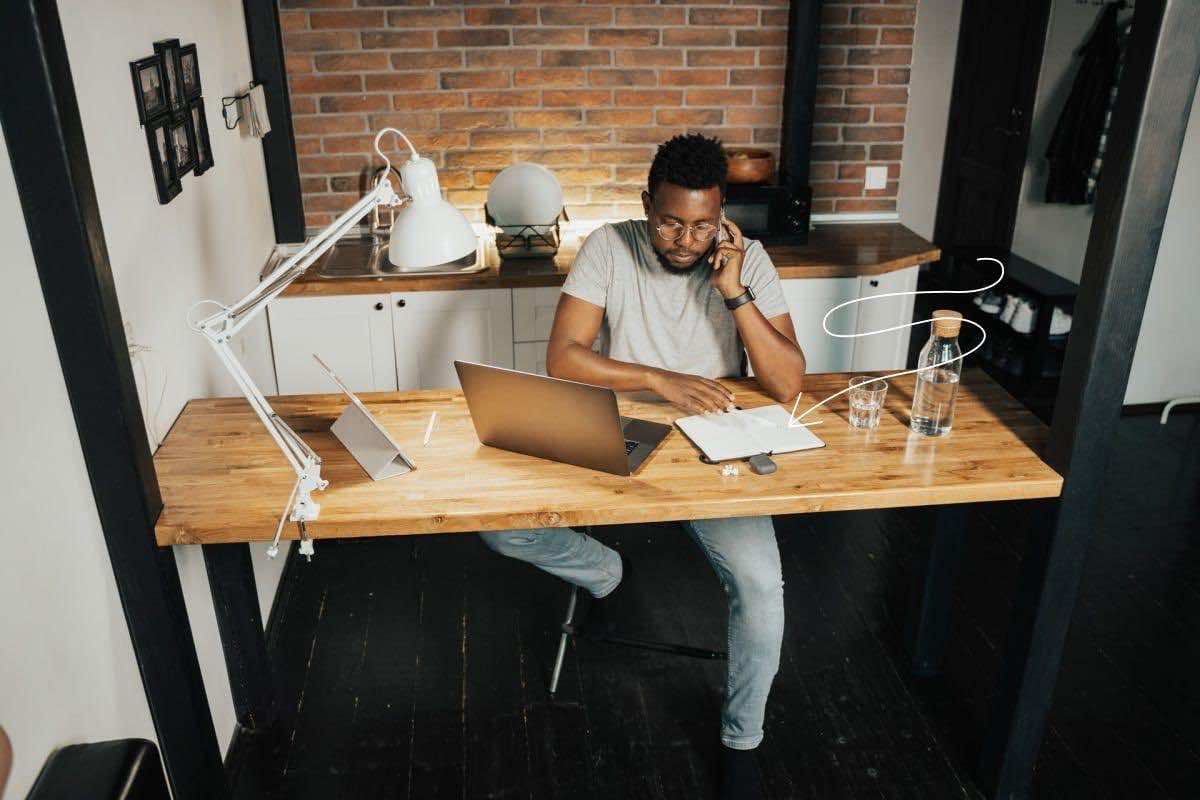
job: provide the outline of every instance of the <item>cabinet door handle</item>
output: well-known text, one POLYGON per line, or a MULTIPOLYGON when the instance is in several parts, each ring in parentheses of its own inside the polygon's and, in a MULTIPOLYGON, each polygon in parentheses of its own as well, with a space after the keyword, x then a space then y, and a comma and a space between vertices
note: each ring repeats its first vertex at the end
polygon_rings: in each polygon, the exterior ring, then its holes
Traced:
POLYGON ((402 298, 397 301, 397 306, 402 308, 406 306, 406 300, 402 298))
POLYGON ((382 302, 378 302, 374 305, 375 310, 382 310, 383 308, 383 304, 382 302))

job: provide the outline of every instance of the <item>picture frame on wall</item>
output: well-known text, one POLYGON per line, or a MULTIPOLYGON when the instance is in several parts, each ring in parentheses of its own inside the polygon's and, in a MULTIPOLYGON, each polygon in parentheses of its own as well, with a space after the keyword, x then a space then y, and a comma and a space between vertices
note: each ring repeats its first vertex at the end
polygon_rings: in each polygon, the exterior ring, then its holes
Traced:
POLYGON ((172 146, 171 135, 172 119, 168 116, 162 115, 148 120, 145 127, 152 170, 160 204, 167 204, 182 191, 182 185, 175 167, 176 157, 172 146))
POLYGON ((179 39, 167 39, 154 42, 155 54, 160 58, 162 82, 166 89, 170 111, 176 112, 182 111, 186 104, 186 99, 183 90, 179 57, 180 53, 179 39))
POLYGON ((194 132, 195 151, 195 159, 194 174, 199 176, 214 165, 206 117, 204 102, 200 96, 189 101, 188 111, 191 119, 192 128, 194 132))
POLYGON ((160 57, 156 55, 130 62, 131 73, 140 125, 146 126, 148 120, 165 113, 169 110, 169 102, 165 86, 162 81, 160 57))
POLYGON ((196 44, 183 45, 179 50, 179 72, 182 94, 187 101, 200 96, 202 90, 198 62, 196 44))
POLYGON ((178 177, 194 170, 196 163, 196 139, 190 112, 178 115, 172 116, 168 125, 168 135, 172 149, 174 174, 178 177))

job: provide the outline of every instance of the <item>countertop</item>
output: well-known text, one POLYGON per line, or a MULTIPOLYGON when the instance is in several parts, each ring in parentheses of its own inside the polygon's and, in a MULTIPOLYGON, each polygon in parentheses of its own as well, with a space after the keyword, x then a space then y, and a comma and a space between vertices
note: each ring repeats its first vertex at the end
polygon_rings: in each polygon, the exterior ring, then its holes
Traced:
MULTIPOLYGON (((820 225, 812 230, 806 245, 770 245, 766 248, 782 279, 855 277, 881 274, 936 260, 940 257, 940 248, 898 223, 840 223, 820 225)), ((412 275, 358 278, 320 278, 312 270, 284 291, 283 296, 370 294, 381 292, 540 287, 561 286, 577 251, 581 238, 567 236, 555 257, 500 260, 494 247, 485 248, 486 269, 466 275, 412 275)))

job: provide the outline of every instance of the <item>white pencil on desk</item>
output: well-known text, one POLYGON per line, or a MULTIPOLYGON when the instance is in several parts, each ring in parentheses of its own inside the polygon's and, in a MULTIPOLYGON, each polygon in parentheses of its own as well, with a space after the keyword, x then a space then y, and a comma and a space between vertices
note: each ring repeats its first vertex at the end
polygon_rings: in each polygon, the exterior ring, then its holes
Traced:
POLYGON ((439 413, 435 411, 431 413, 424 436, 423 442, 423 446, 428 446, 435 424, 438 414, 439 413))

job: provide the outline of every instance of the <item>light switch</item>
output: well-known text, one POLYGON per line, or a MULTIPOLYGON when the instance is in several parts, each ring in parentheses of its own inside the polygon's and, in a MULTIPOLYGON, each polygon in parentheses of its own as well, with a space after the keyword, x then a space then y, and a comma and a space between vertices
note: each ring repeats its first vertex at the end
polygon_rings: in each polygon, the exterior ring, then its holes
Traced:
POLYGON ((877 190, 886 188, 887 174, 887 166, 867 166, 865 170, 865 190, 877 190))

